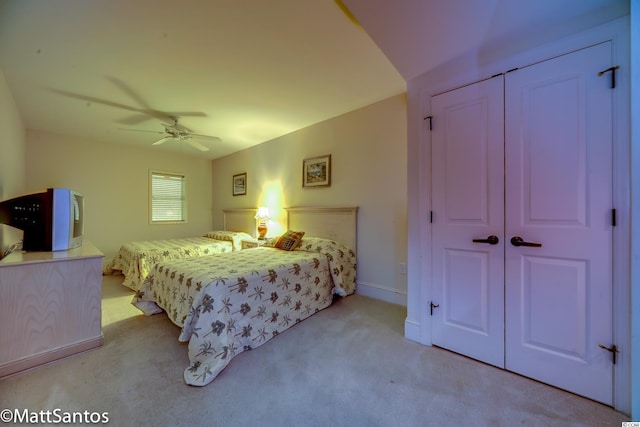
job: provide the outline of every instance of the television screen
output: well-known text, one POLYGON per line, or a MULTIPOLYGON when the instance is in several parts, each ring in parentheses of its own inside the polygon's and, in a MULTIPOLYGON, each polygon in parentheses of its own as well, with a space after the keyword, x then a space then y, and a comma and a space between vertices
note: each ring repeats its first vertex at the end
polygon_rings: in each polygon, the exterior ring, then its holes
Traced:
POLYGON ((84 199, 82 195, 70 189, 58 188, 50 188, 44 192, 29 194, 0 202, 0 222, 19 229, 23 231, 23 251, 51 251, 66 250, 81 246, 84 229, 84 199))

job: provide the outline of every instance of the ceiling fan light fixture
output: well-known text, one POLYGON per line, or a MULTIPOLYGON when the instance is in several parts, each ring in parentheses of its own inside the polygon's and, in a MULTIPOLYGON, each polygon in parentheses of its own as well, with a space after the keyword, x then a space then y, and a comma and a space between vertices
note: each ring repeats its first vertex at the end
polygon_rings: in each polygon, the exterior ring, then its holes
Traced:
POLYGON ((213 142, 218 142, 222 140, 218 137, 198 134, 193 133, 186 127, 179 125, 178 120, 179 118, 175 116, 171 116, 172 124, 166 123, 162 123, 165 132, 159 131, 152 131, 132 129, 122 129, 124 130, 140 132, 149 132, 163 135, 161 138, 152 143, 152 145, 160 145, 172 139, 180 142, 185 141, 197 149, 204 152, 210 149, 194 140, 196 139, 200 139, 213 142))

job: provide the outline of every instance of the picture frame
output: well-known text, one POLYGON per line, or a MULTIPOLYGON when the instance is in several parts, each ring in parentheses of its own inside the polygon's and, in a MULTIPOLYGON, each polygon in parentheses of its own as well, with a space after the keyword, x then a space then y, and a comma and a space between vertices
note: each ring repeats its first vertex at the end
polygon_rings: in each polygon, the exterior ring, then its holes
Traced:
POLYGON ((232 192, 233 196, 247 195, 247 172, 233 175, 232 184, 232 192))
POLYGON ((303 182, 303 187, 328 187, 331 183, 331 154, 309 158, 303 160, 303 172, 302 176, 303 182))

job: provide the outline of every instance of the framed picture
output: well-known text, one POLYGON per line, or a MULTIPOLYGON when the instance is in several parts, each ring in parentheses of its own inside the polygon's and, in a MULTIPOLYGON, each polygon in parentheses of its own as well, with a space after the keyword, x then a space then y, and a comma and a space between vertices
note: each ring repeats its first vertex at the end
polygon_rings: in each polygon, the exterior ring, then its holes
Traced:
POLYGON ((331 155, 320 156, 303 160, 303 187, 315 187, 330 186, 331 180, 331 155))
POLYGON ((232 184, 233 192, 233 196, 246 195, 247 187, 247 173, 242 173, 240 174, 233 175, 233 180, 232 184))

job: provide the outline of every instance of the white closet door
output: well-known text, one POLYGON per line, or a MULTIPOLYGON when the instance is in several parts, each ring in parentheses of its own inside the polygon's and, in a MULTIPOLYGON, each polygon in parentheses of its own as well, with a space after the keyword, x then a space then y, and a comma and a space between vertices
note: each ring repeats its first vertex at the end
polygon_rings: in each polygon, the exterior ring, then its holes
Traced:
POLYGON ((508 73, 504 79, 498 77, 432 97, 432 218, 432 340, 434 344, 608 404, 613 402, 613 353, 603 347, 613 346, 612 325, 612 95, 610 75, 597 75, 611 66, 611 45, 604 43, 508 73), (496 236, 500 242, 496 243, 488 236, 496 236))
POLYGON ((505 273, 506 369, 511 370, 607 404, 612 404, 612 354, 598 345, 610 346, 612 342, 612 92, 609 75, 599 77, 598 72, 611 67, 611 46, 604 43, 509 73, 505 77, 506 192, 505 273), (515 246, 509 241, 516 236, 541 246, 515 246))
POLYGON ((432 150, 433 220, 432 229, 433 259, 433 344, 438 345, 500 367, 504 365, 503 265, 504 259, 503 225, 504 170, 503 119, 503 79, 499 77, 473 84, 432 98, 433 127, 432 136, 432 150), (499 238, 498 244, 478 242, 472 240, 490 240, 489 235, 499 238))

